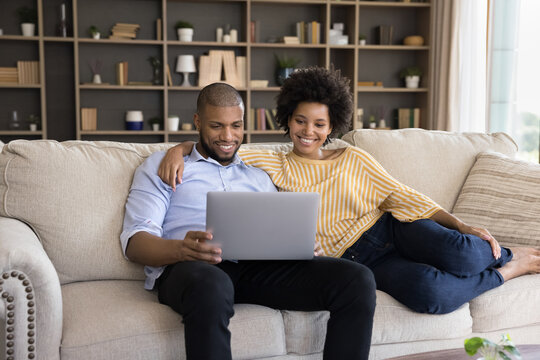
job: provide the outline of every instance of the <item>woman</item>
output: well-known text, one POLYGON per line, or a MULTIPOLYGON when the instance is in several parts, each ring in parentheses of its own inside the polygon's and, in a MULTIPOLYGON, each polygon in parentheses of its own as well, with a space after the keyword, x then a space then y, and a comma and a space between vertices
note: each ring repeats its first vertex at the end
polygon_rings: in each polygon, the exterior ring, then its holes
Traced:
MULTIPOLYGON (((317 241, 325 255, 344 258, 367 265, 374 273, 378 289, 386 292, 415 311, 440 314, 450 312, 482 293, 495 287, 516 276, 540 271, 540 251, 532 248, 503 249, 486 229, 469 226, 447 212, 426 196, 400 183, 389 175, 376 160, 364 151, 356 147, 327 150, 321 148, 334 136, 348 130, 353 108, 353 103, 348 81, 339 72, 320 68, 309 68, 296 71, 285 81, 277 98, 277 122, 291 138, 294 149, 288 153, 260 150, 240 150, 239 155, 245 163, 264 169, 280 191, 301 191, 318 192, 321 196, 320 215, 317 226, 317 241)), ((176 175, 182 166, 182 155, 193 146, 185 143, 169 150, 160 167, 160 177, 174 188, 176 175)))

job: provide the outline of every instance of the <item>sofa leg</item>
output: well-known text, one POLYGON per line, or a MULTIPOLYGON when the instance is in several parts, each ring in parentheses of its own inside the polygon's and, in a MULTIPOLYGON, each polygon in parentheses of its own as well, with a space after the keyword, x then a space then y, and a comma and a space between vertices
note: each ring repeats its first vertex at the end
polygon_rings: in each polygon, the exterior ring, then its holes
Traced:
POLYGON ((25 274, 19 271, 5 271, 0 278, 0 299, 4 301, 5 317, 5 360, 26 359, 35 359, 35 306, 33 289, 29 280, 25 274))

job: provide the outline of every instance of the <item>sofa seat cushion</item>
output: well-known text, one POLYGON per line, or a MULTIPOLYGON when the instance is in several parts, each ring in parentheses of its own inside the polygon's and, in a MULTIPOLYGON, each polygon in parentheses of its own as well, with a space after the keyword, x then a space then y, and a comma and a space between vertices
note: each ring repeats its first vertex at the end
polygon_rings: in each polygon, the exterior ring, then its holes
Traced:
POLYGON ((540 324, 540 275, 537 274, 518 277, 508 281, 504 284, 481 295, 470 302, 470 308, 473 319, 473 332, 488 332, 526 326, 534 324, 540 324))
MULTIPOLYGON (((377 290, 377 296, 372 341, 372 345, 448 339, 461 338, 470 334, 473 321, 471 317, 468 303, 451 313, 442 315, 420 314, 407 308, 385 292, 377 290)), ((306 354, 319 352, 323 350, 326 333, 326 324, 329 318, 329 312, 308 312, 284 311, 283 314, 288 352, 299 354, 306 354)))
POLYGON ((509 136, 503 133, 486 134, 478 133, 456 133, 440 131, 431 131, 420 129, 404 129, 400 130, 355 130, 344 135, 342 139, 367 151, 396 179, 430 197, 446 209, 450 211, 453 207, 469 171, 474 163, 476 154, 482 151, 496 151, 511 156, 517 151, 517 146, 509 136))
POLYGON ((533 163, 509 158, 501 154, 490 152, 482 152, 477 156, 476 161, 468 176, 459 196, 453 211, 456 216, 468 224, 487 228, 490 232, 502 245, 513 246, 540 246, 540 165, 533 163))
POLYGON ((430 340, 434 340, 458 338, 470 334, 472 327, 472 320, 469 309, 469 305, 465 304, 458 309, 448 314, 435 315, 418 313, 411 310, 386 293, 377 290, 377 303, 375 311, 372 344, 399 343, 430 340))
MULTIPOLYGON (((62 286, 64 320, 63 321, 63 337, 60 351, 62 360, 111 359, 185 359, 184 340, 184 333, 181 316, 168 307, 158 302, 156 293, 144 290, 142 281, 95 281, 91 282, 72 283, 62 286)), ((231 345, 234 359, 249 359, 281 355, 285 354, 285 344, 283 320, 279 311, 257 305, 237 304, 229 327, 232 334, 231 345)))

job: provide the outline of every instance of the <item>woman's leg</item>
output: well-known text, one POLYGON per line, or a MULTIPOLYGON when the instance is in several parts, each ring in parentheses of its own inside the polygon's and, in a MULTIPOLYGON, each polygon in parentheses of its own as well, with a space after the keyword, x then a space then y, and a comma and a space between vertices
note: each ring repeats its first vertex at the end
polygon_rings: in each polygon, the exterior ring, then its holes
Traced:
POLYGON ((461 277, 466 277, 482 273, 485 269, 499 268, 511 260, 513 255, 509 249, 501 248, 501 256, 498 260, 493 257, 491 248, 488 242, 476 236, 468 234, 462 234, 458 231, 449 229, 429 219, 418 220, 410 223, 404 223, 392 218, 393 242, 400 255, 415 262, 429 264, 440 270, 448 272, 461 277))
POLYGON ((415 311, 423 313, 442 314, 452 312, 468 301, 491 289, 501 285, 504 281, 502 277, 496 270, 490 269, 485 270, 478 274, 467 277, 460 277, 448 272, 440 270, 428 264, 414 262, 402 257, 396 252, 390 254, 381 262, 372 269, 378 288, 392 296, 397 300, 415 311))

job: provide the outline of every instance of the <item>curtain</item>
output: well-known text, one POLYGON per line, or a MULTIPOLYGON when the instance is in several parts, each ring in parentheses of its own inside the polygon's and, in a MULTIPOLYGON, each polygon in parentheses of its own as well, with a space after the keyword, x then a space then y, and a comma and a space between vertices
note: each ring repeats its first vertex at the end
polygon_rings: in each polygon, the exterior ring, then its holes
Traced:
POLYGON ((486 115, 487 63, 486 59, 487 45, 487 0, 433 0, 433 7, 434 14, 433 29, 434 62, 432 75, 432 128, 440 130, 463 132, 486 132, 486 115))

